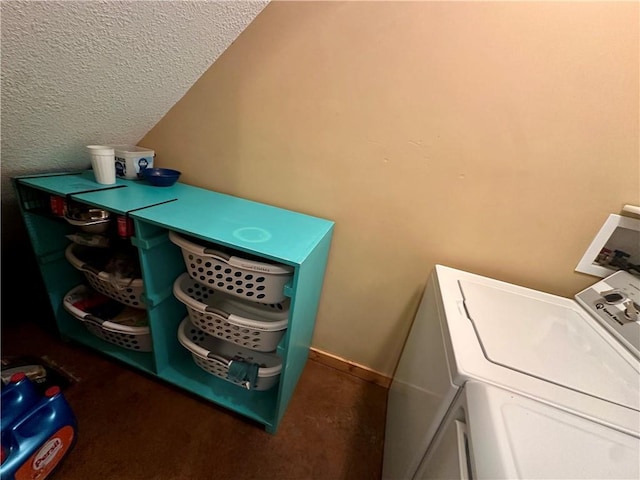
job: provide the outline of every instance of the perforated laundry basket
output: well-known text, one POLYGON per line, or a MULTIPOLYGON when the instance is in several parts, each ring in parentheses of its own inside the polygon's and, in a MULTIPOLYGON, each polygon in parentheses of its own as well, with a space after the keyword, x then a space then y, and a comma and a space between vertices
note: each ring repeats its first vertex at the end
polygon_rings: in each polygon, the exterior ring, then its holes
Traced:
POLYGON ((216 376, 234 384, 252 390, 262 391, 270 389, 278 383, 282 366, 281 359, 274 353, 256 352, 209 335, 193 325, 187 316, 181 323, 178 329, 178 339, 182 346, 191 352, 194 363, 208 373, 216 376), (248 385, 244 382, 230 380, 229 375, 229 360, 235 360, 260 364, 256 385, 248 385))
POLYGON ((101 319, 74 306, 80 300, 87 296, 88 287, 80 285, 68 292, 65 296, 63 303, 64 308, 72 315, 83 323, 87 330, 96 337, 126 349, 142 352, 152 352, 152 341, 149 327, 140 327, 123 325, 110 321, 101 319))
POLYGON ((250 303, 235 298, 209 288, 192 279, 188 273, 184 273, 174 281, 173 292, 177 299, 186 305, 191 322, 206 333, 247 348, 258 351, 266 352, 275 350, 287 327, 290 302, 287 298, 283 303, 271 304, 250 303))
POLYGON ((78 246, 72 243, 65 249, 65 258, 77 269, 82 271, 91 287, 97 291, 126 305, 136 308, 142 309, 146 308, 143 297, 144 289, 143 279, 137 278, 123 278, 117 279, 111 274, 107 272, 99 270, 79 259, 74 252, 78 246))
POLYGON ((169 237, 172 242, 181 247, 185 264, 189 275, 199 282, 213 289, 251 301, 263 303, 277 303, 285 300, 284 287, 293 276, 293 268, 285 265, 268 263, 225 253, 223 251, 205 247, 185 238, 174 232, 170 232, 169 237))

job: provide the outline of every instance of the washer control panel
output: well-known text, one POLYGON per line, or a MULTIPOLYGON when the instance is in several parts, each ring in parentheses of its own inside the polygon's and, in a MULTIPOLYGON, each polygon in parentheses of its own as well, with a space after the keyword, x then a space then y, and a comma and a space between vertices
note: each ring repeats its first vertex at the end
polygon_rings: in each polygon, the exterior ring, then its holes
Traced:
POLYGON ((626 347, 637 356, 640 357, 640 278, 626 271, 621 270, 613 274, 580 292, 575 297, 578 303, 600 322, 626 347))

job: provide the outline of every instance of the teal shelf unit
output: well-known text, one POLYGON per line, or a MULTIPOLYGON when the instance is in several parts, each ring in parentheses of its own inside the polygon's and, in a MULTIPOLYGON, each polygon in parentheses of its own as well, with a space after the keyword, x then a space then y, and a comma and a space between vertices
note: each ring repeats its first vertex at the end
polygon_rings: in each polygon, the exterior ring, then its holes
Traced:
POLYGON ((47 292, 57 327, 62 336, 83 344, 203 398, 262 424, 268 432, 275 434, 290 401, 308 358, 335 222, 328 220, 180 183, 167 187, 155 187, 140 181, 118 179, 114 186, 97 185, 91 171, 16 177, 13 181, 27 229, 47 292), (247 390, 208 373, 195 364, 189 351, 180 345, 177 336, 178 325, 187 315, 186 307, 173 296, 174 280, 186 270, 181 249, 168 239, 171 231, 205 242, 291 266, 295 270, 292 279, 283 289, 291 303, 287 329, 276 350, 283 363, 278 384, 267 391, 247 390), (75 231, 66 221, 49 213, 49 199, 52 194, 133 218, 135 235, 130 241, 138 250, 144 284, 144 293, 153 345, 153 352, 135 352, 115 346, 92 335, 62 307, 63 296, 73 287, 84 281, 83 276, 65 260, 64 251, 70 241, 64 236, 75 231))

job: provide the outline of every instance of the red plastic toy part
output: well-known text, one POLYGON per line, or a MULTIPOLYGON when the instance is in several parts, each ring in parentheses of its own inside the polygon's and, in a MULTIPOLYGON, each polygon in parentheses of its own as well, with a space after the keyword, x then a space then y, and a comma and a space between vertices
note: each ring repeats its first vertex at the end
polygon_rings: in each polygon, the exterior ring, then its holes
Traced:
POLYGON ((15 372, 10 378, 10 382, 13 383, 17 383, 22 380, 26 377, 26 374, 23 372, 15 372))

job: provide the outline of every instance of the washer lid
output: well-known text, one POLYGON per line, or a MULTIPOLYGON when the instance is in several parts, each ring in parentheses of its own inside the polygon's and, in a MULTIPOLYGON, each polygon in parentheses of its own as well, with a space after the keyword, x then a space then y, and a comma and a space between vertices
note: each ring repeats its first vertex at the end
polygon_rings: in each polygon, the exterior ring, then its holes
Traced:
POLYGON ((499 478, 548 479, 638 479, 640 474, 640 439, 546 404, 541 403, 509 391, 476 382, 469 382, 465 387, 467 402, 468 428, 477 478, 495 479, 499 478))
POLYGON ((640 411, 640 364, 627 354, 621 353, 622 347, 617 348, 612 338, 604 338, 608 333, 585 313, 581 313, 574 301, 550 296, 519 293, 460 279, 459 284, 463 295, 466 312, 473 325, 485 357, 492 363, 592 396, 640 411))

